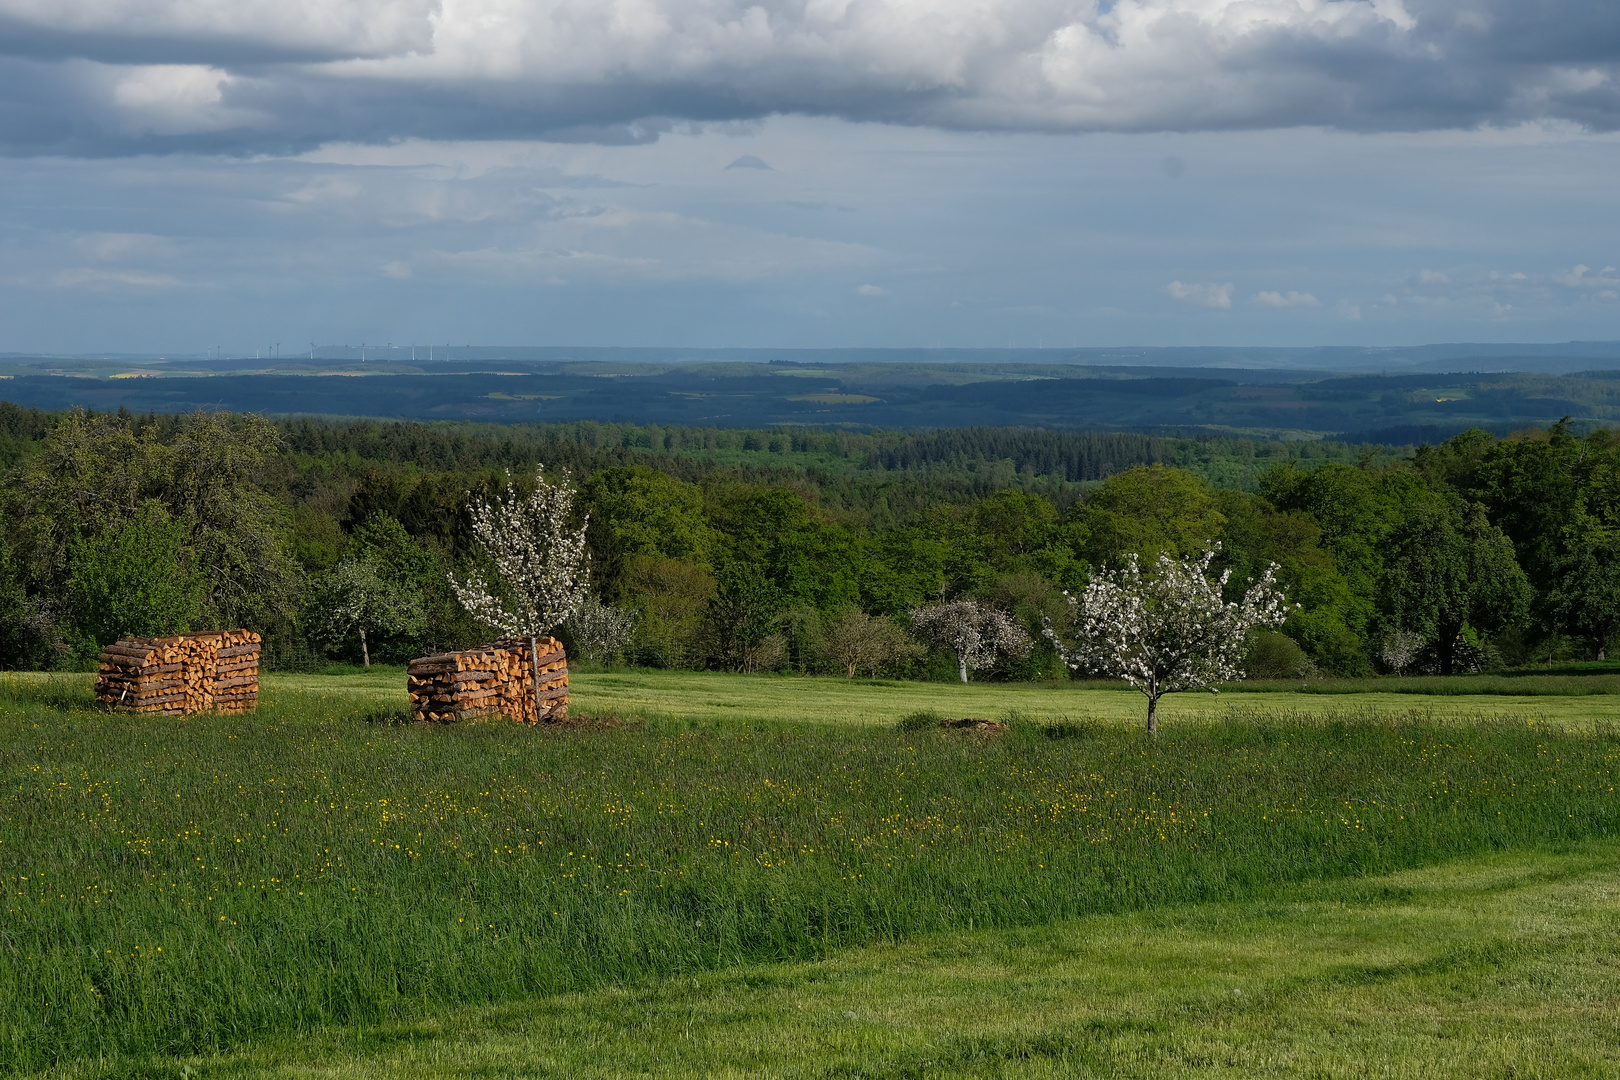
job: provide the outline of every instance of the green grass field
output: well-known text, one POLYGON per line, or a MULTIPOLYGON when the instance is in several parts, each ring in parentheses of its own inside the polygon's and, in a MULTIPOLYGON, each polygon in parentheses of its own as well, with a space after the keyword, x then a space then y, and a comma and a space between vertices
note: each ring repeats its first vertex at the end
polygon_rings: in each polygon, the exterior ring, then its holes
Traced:
POLYGON ((401 671, 337 677, 271 676, 257 715, 144 719, 92 712, 85 678, 0 675, 0 1068, 60 1075, 650 1075, 936 1076, 1367 1075, 1370 1054, 1386 1076, 1609 1076, 1615 1051, 1620 736, 1603 695, 1351 696, 1258 692, 1182 699, 1157 743, 1140 733, 1141 697, 1099 687, 905 684, 659 673, 581 674, 575 710, 635 719, 624 726, 533 730, 501 722, 440 729, 402 723, 401 671), (895 730, 894 720, 919 709, 1015 720, 1007 736, 895 730))
MULTIPOLYGON (((574 713, 708 725, 735 720, 891 726, 910 713, 929 710, 947 718, 979 717, 1002 720, 1014 715, 1036 723, 1091 722, 1130 724, 1145 722, 1145 698, 1124 685, 1095 683, 932 683, 774 675, 744 676, 715 672, 635 670, 610 672, 575 672, 571 678, 574 713)), ((1164 697, 1159 708, 1166 722, 1332 715, 1343 718, 1405 716, 1443 721, 1512 718, 1537 719, 1570 727, 1620 722, 1620 675, 1601 668, 1589 673, 1495 675, 1447 678, 1324 680, 1301 683, 1264 682, 1231 684, 1218 693, 1184 693, 1164 697)), ((406 701, 404 667, 381 665, 341 676, 274 674, 263 676, 264 701, 352 705, 363 701, 403 711, 406 701)), ((60 686, 64 701, 93 681, 90 675, 0 673, 0 686, 60 686)))
MULTIPOLYGON (((1260 903, 1187 905, 1061 921, 1032 929, 934 933, 901 943, 840 950, 810 963, 758 964, 478 1009, 447 1009, 424 1020, 263 1040, 234 1053, 136 1063, 157 1072, 270 1077, 425 1078, 465 1076, 874 1078, 974 1077, 1285 1078, 1600 1078, 1620 1073, 1619 847, 1595 843, 1455 861, 1420 870, 1298 888, 1260 903)), ((93 1065, 64 1075, 108 1075, 93 1065)))
MULTIPOLYGON (((766 676, 745 677, 709 672, 639 671, 580 675, 574 679, 576 708, 586 713, 708 722, 766 717, 791 722, 890 726, 909 713, 925 709, 950 718, 976 717, 1003 719, 1015 715, 1039 722, 1084 721, 1145 725, 1146 699, 1130 688, 1094 684, 922 683, 818 677, 766 676)), ((1443 682, 1435 693, 1403 688, 1400 680, 1359 680, 1337 695, 1267 683, 1257 687, 1239 684, 1218 694, 1182 692, 1160 700, 1162 722, 1333 714, 1345 717, 1407 715, 1434 718, 1524 717, 1577 725, 1620 721, 1620 690, 1592 694, 1588 679, 1546 678, 1478 680, 1478 692, 1466 694, 1443 682)))

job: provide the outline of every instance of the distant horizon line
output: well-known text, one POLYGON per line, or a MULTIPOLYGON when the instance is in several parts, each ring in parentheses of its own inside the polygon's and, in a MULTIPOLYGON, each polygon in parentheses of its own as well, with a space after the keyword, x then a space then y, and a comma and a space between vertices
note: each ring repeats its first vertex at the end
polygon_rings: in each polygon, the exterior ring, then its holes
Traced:
MULTIPOLYGON (((287 361, 343 358, 321 353, 388 354, 417 351, 417 359, 451 362, 457 359, 497 359, 499 353, 607 352, 618 353, 832 354, 875 353, 1022 355, 1195 352, 1281 354, 1341 353, 1366 354, 1468 350, 1505 357, 1517 350, 1532 350, 1539 355, 1549 355, 1549 350, 1613 350, 1620 361, 1620 339, 1571 339, 1562 341, 1505 342, 1435 341, 1417 344, 1381 345, 1347 344, 1283 345, 1157 345, 1135 344, 1029 346, 959 345, 849 345, 827 346, 527 344, 419 343, 323 343, 299 349, 269 347, 252 352, 211 348, 200 351, 165 350, 135 351, 95 350, 76 352, 33 350, 0 351, 0 360, 119 360, 157 362, 287 361)), ((700 359, 676 357, 666 362, 679 363, 700 359)))

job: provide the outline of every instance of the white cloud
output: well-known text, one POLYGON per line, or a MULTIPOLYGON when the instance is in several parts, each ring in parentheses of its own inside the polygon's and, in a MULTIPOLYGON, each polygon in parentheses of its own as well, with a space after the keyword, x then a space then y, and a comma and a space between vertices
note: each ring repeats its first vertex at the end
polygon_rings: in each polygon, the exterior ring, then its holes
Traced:
POLYGON ((1278 308, 1307 307, 1313 308, 1322 306, 1320 302, 1313 294, 1294 291, 1284 293, 1273 291, 1262 291, 1255 295, 1253 302, 1259 306, 1278 308))
POLYGON ((1620 65, 1593 41, 1614 40, 1613 0, 1563 0, 1555 17, 1511 0, 1475 0, 1465 9, 1416 0, 1417 17, 1397 0, 654 0, 0 0, 0 100, 36 122, 0 123, 0 144, 83 152, 123 151, 230 130, 245 148, 397 139, 545 137, 600 142, 653 140, 678 120, 726 121, 792 113, 975 129, 1159 131, 1324 125, 1355 130, 1453 130, 1548 121, 1620 128, 1620 65), (88 63, 132 69, 118 78, 112 102, 140 122, 135 129, 107 123, 88 63), (54 72, 41 95, 40 64, 54 72))
POLYGON ((105 87, 109 103, 127 130, 136 134, 166 136, 217 132, 261 123, 264 118, 252 110, 233 107, 225 102, 226 91, 234 79, 230 73, 210 65, 159 65, 100 67, 96 74, 105 87))
POLYGON ((1450 282, 1450 277, 1445 273, 1426 269, 1422 269, 1419 273, 1418 278, 1419 282, 1425 284, 1444 284, 1450 282))
POLYGON ((889 290, 877 285, 869 284, 863 284, 854 289, 857 294, 864 297, 880 297, 889 295, 889 290))
POLYGON ((1210 308, 1227 309, 1231 308, 1231 298, 1234 287, 1233 283, 1186 283, 1176 280, 1166 286, 1166 291, 1172 297, 1181 301, 1210 308))
POLYGON ((410 279, 413 275, 413 267, 407 262, 396 260, 383 264, 382 269, 385 276, 395 279, 410 279))
POLYGON ((1554 274, 1552 279, 1557 283, 1572 289, 1603 291, 1612 291, 1620 288, 1620 273, 1612 265, 1595 272, 1587 265, 1577 264, 1571 270, 1554 274))

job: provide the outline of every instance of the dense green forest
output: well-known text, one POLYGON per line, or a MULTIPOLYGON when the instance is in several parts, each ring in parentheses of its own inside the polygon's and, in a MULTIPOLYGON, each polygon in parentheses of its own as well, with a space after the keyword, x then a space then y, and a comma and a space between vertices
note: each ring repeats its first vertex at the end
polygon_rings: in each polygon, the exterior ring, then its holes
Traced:
MULTIPOLYGON (((327 612, 343 566, 411 598, 417 616, 372 626, 371 655, 392 661, 489 637, 455 604, 446 573, 478 563, 466 511, 469 498, 567 469, 588 515, 594 590, 600 602, 631 616, 632 635, 599 658, 662 666, 844 671, 828 642, 853 619, 880 619, 903 631, 911 608, 943 598, 974 597, 1014 614, 1038 640, 1043 619, 1062 627, 1070 591, 1129 553, 1187 555, 1217 541, 1234 590, 1274 561, 1289 600, 1302 605, 1278 634, 1256 636, 1250 673, 1276 677, 1492 667, 1556 658, 1600 658, 1620 624, 1620 432, 1575 433, 1564 424, 1502 438, 1476 430, 1417 450, 1316 441, 1262 441, 1000 428, 864 434, 807 429, 746 430, 592 423, 496 425, 265 418, 251 414, 44 413, 0 402, 6 529, 0 551, 0 663, 13 667, 86 666, 113 637, 230 624, 264 631, 270 665, 294 668, 359 657, 359 638, 327 612), (762 648, 736 652, 739 626, 762 648)), ((950 679, 955 662, 920 648, 896 648, 873 672, 950 679)), ((1038 679, 1066 674, 1049 646, 983 676, 1038 679)))

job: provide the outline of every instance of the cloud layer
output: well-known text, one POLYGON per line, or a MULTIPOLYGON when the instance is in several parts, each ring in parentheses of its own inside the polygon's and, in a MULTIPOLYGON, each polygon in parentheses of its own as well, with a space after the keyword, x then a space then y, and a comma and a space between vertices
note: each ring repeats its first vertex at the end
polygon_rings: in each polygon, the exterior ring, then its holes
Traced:
POLYGON ((794 113, 964 129, 1080 131, 1213 130, 1313 125, 1358 130, 1417 130, 1557 119, 1599 130, 1620 129, 1620 5, 1600 0, 1208 0, 422 0, 0 0, 0 152, 93 155, 172 151, 281 152, 335 141, 382 142, 403 138, 537 138, 615 143, 646 141, 677 124, 794 113))

